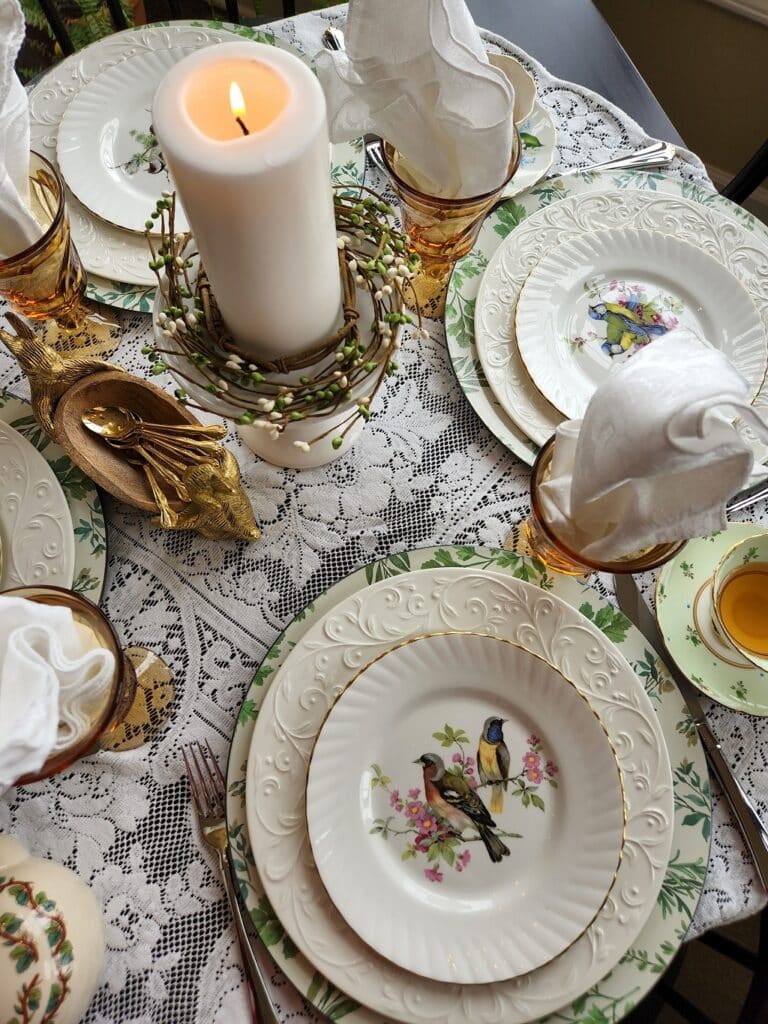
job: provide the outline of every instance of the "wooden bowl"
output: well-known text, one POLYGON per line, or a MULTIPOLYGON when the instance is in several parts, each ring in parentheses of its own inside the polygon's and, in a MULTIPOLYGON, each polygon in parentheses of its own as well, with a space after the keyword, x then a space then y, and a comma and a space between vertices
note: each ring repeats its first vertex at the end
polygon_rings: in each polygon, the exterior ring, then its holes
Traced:
MULTIPOLYGON (((65 392, 57 405, 54 422, 56 438, 72 461, 108 493, 132 506, 148 512, 157 512, 157 505, 142 469, 129 463, 125 454, 110 446, 106 441, 89 431, 82 423, 82 415, 95 406, 122 406, 136 413, 147 422, 170 424, 199 424, 197 418, 165 392, 148 382, 123 371, 103 371, 84 377, 65 392)), ((182 506, 174 495, 169 494, 170 503, 176 507, 182 506)))

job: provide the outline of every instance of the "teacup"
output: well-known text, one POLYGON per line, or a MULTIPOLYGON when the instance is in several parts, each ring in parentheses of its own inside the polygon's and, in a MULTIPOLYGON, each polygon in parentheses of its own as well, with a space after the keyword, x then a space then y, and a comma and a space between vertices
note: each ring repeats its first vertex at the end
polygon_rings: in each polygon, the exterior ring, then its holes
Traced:
POLYGON ((717 565, 713 578, 712 590, 713 594, 712 608, 713 620, 721 636, 751 663, 764 670, 768 670, 768 530, 759 532, 757 527, 755 534, 739 542, 729 549, 717 565))
POLYGON ((528 71, 514 57, 504 54, 489 53, 488 57, 490 64, 502 71, 514 89, 515 96, 514 103, 513 118, 515 125, 519 127, 531 114, 536 97, 536 86, 535 81, 528 71))

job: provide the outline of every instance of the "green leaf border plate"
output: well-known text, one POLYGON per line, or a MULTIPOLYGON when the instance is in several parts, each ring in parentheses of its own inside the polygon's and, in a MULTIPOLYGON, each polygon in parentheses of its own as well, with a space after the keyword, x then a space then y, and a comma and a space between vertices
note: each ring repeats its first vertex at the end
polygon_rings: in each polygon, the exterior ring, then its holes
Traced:
POLYGON ((348 1016, 358 1024, 382 1024, 379 1017, 330 984, 296 949, 266 900, 248 843, 245 807, 245 774, 252 731, 263 697, 288 653, 311 624, 345 598, 382 579, 418 569, 460 566, 506 572, 552 591, 578 609, 616 643, 644 685, 658 715, 669 750, 674 779, 675 821, 671 856, 657 904, 636 943, 604 979, 568 1007, 544 1019, 562 1024, 618 1022, 642 999, 670 963, 686 934, 703 886, 709 850, 711 803, 708 774, 704 754, 689 712, 664 665, 639 631, 595 589, 582 580, 545 573, 541 565, 513 552, 461 546, 426 547, 370 563, 341 580, 301 611, 267 652, 243 700, 232 741, 227 772, 227 817, 232 867, 239 891, 252 921, 279 966, 310 1003, 333 1020, 348 1016))
POLYGON ((663 567, 657 579, 656 592, 656 607, 659 625, 672 657, 686 677, 706 696, 731 709, 762 717, 768 716, 768 674, 740 657, 737 652, 728 648, 715 632, 710 619, 710 589, 707 585, 719 561, 731 546, 763 530, 762 525, 753 523, 733 523, 725 530, 689 541, 674 558, 663 567))
POLYGON ((460 387, 480 419, 501 443, 528 465, 533 464, 538 447, 505 413, 492 391, 483 371, 474 340, 474 312, 481 279, 491 257, 507 235, 527 217, 544 207, 572 195, 619 189, 646 190, 678 196, 716 209, 758 237, 762 248, 768 247, 768 228, 742 208, 714 192, 698 185, 656 172, 626 171, 622 172, 586 172, 570 173, 532 187, 527 191, 501 204, 487 217, 472 251, 457 263, 449 285, 445 316, 446 334, 449 356, 460 387))
POLYGON ((58 445, 48 439, 35 420, 30 404, 0 389, 0 420, 9 424, 22 434, 43 456, 51 467, 63 490, 71 514, 75 537, 75 565, 72 589, 98 603, 103 589, 106 569, 107 541, 105 521, 99 494, 93 481, 76 466, 58 445))

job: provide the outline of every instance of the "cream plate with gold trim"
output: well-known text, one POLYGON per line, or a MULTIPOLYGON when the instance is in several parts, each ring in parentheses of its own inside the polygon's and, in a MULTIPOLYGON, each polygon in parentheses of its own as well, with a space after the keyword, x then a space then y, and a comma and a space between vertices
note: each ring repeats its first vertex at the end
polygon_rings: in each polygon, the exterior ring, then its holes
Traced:
POLYGON ((402 968, 441 981, 477 985, 517 977, 553 959, 583 934, 606 900, 617 871, 623 843, 624 801, 617 757, 602 722, 576 687, 541 657, 501 638, 458 632, 409 640, 365 667, 335 703, 318 736, 310 764, 307 789, 307 826, 319 874, 337 909, 363 940, 402 968))

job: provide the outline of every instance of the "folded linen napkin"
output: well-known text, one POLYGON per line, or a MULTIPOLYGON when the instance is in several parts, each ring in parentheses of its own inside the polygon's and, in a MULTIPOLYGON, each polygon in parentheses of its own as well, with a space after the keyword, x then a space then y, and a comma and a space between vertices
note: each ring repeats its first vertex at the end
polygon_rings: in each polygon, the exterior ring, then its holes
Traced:
POLYGON ((14 63, 24 37, 24 18, 18 0, 0 0, 0 258, 13 255, 28 247, 41 235, 41 230, 28 206, 29 146, 29 119, 27 95, 14 70, 14 63))
POLYGON ((328 102, 331 141, 340 142, 370 132, 384 137, 407 160, 423 191, 446 197, 468 197, 484 194, 500 186, 506 177, 512 147, 514 91, 503 72, 489 64, 481 38, 463 0, 350 0, 345 32, 346 51, 323 51, 315 56, 318 74, 328 102))
POLYGON ((567 421, 557 429, 550 478, 539 491, 546 520, 565 543, 594 561, 609 561, 656 544, 701 536, 726 526, 725 502, 747 482, 754 454, 732 423, 737 415, 768 440, 768 428, 748 403, 748 385, 724 355, 681 327, 654 341, 621 366, 616 367, 595 391, 582 420, 567 421))
POLYGON ((22 775, 40 770, 50 754, 74 744, 89 728, 88 708, 102 695, 114 675, 114 654, 98 646, 98 641, 92 631, 76 622, 68 608, 45 605, 17 597, 0 595, 0 795, 22 775))

